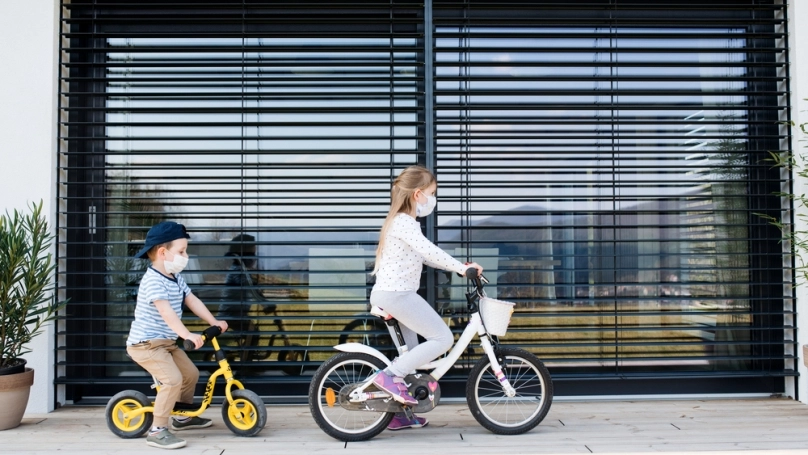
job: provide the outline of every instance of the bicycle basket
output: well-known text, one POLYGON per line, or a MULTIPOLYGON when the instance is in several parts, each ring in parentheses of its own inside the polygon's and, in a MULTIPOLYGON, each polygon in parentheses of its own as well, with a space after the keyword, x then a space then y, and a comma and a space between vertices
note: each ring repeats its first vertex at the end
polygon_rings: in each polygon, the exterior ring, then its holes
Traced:
POLYGON ((510 322, 511 316, 514 311, 515 303, 490 298, 483 295, 480 299, 480 313, 486 329, 488 333, 497 336, 505 336, 510 322))

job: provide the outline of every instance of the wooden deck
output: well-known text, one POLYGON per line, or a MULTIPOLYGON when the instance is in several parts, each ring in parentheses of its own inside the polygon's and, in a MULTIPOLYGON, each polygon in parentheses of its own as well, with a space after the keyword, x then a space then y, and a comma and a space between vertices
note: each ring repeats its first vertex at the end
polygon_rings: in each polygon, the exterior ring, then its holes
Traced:
MULTIPOLYGON (((222 423, 219 406, 208 410, 204 416, 214 419, 214 426, 207 429, 181 432, 180 436, 188 440, 188 446, 180 451, 184 454, 225 455, 273 454, 296 455, 314 453, 405 455, 416 454, 499 454, 636 453, 649 452, 690 453, 708 452, 712 455, 724 452, 765 455, 808 453, 808 406, 789 399, 765 399, 624 401, 557 401, 541 426, 526 434, 518 436, 497 436, 480 427, 471 416, 465 404, 445 403, 429 414, 430 425, 423 429, 386 432, 368 442, 346 444, 327 437, 314 423, 306 406, 269 406, 269 424, 256 438, 235 437, 222 423)), ((144 439, 126 440, 117 438, 106 428, 102 407, 67 407, 49 414, 27 415, 20 427, 0 432, 0 454, 39 455, 49 454, 78 455, 160 453, 158 449, 148 448, 144 439)))

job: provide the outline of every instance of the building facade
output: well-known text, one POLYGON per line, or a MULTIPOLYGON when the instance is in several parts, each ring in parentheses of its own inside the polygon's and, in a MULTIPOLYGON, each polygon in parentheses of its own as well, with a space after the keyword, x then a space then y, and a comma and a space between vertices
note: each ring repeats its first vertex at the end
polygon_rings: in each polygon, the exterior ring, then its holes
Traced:
MULTIPOLYGON (((405 166, 421 163, 435 172, 439 182, 437 214, 422 221, 425 234, 452 255, 484 265, 494 296, 518 303, 510 331, 502 342, 528 349, 546 361, 561 396, 714 395, 786 395, 805 400, 798 305, 800 296, 780 232, 765 217, 791 218, 790 203, 777 193, 803 187, 799 176, 772 165, 769 154, 800 150, 801 131, 789 122, 804 123, 808 81, 797 51, 808 15, 806 5, 759 1, 679 2, 674 9, 651 2, 507 2, 448 1, 328 2, 44 2, 12 4, 1 28, 15 43, 3 50, 10 69, 2 75, 4 95, 4 207, 21 209, 27 201, 44 200, 57 237, 59 293, 71 301, 58 324, 37 339, 32 363, 38 371, 30 411, 52 410, 56 403, 99 403, 123 388, 147 388, 150 379, 124 356, 124 343, 144 262, 131 259, 152 223, 169 218, 184 223, 192 234, 190 267, 183 275, 197 294, 236 329, 223 340, 238 372, 268 401, 302 401, 313 371, 339 341, 361 341, 386 349, 385 333, 365 313, 378 230, 385 215, 390 181, 405 166)), ((457 332, 464 324, 463 279, 431 269, 423 274, 422 292, 457 332)), ((472 351, 443 381, 446 395, 461 395, 465 371, 480 353, 472 351)), ((202 371, 211 366, 208 351, 193 354, 202 371)))

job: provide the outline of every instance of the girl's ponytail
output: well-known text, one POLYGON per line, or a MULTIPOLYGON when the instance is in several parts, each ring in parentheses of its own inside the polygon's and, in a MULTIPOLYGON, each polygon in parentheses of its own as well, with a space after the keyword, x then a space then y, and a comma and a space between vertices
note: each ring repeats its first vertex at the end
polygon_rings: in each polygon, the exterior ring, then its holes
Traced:
POLYGON ((416 190, 424 190, 437 181, 429 170, 422 166, 410 166, 402 171, 400 175, 394 180, 391 190, 391 199, 390 208, 382 227, 380 231, 379 242, 376 251, 376 257, 374 269, 370 275, 376 275, 382 258, 382 253, 385 243, 387 233, 394 218, 400 213, 412 213, 414 201, 412 197, 416 190))

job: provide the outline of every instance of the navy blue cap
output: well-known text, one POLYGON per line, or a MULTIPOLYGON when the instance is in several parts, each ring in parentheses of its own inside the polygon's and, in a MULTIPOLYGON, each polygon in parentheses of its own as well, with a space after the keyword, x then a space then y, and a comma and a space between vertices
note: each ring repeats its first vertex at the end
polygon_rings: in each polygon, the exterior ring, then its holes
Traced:
POLYGON ((164 221, 155 225, 148 231, 144 247, 134 256, 137 258, 145 258, 149 250, 155 246, 182 238, 190 239, 190 235, 188 234, 184 225, 171 221, 164 221))

